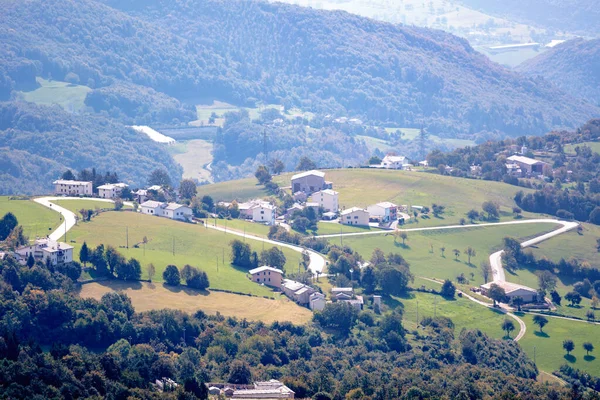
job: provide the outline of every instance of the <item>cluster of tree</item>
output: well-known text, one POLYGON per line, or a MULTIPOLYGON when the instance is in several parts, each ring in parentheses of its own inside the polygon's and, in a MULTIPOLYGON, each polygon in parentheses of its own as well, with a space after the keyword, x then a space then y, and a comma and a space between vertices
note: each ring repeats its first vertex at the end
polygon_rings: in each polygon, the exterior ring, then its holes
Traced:
MULTIPOLYGON (((395 253, 391 253, 386 256, 381 249, 375 249, 370 260, 370 265, 360 269, 356 261, 349 267, 361 271, 355 275, 360 277, 359 283, 364 289, 366 293, 370 294, 379 289, 383 295, 396 295, 404 293, 407 289, 409 284, 414 281, 414 277, 410 270, 408 262, 399 254, 395 253)), ((344 248, 344 254, 337 258, 346 259, 350 258, 347 254, 353 255, 344 248)), ((332 252, 330 250, 330 260, 332 252)))
POLYGON ((326 238, 322 238, 311 236, 304 236, 294 232, 288 232, 285 228, 276 225, 271 227, 268 234, 268 238, 274 240, 302 246, 314 250, 323 254, 328 254, 331 247, 330 243, 326 238))
POLYGON ((163 273, 163 279, 166 284, 173 286, 179 286, 181 282, 181 279, 185 280, 187 286, 194 289, 203 290, 207 289, 210 285, 207 273, 206 272, 190 265, 185 265, 180 272, 176 265, 168 265, 163 273))
POLYGON ((250 269, 256 268, 260 265, 265 265, 283 270, 286 262, 286 258, 285 255, 281 249, 277 247, 272 247, 271 249, 263 250, 260 254, 260 258, 257 252, 252 250, 249 244, 236 239, 230 242, 231 250, 231 256, 232 264, 245 268, 250 269))
POLYGON ((536 382, 537 369, 515 342, 490 339, 479 331, 463 331, 457 341, 454 335, 454 326, 449 319, 427 319, 428 323, 412 339, 414 346, 409 345, 400 310, 382 312, 381 317, 369 311, 358 312, 341 304, 332 305, 314 318, 317 323, 346 334, 327 334, 316 325, 296 326, 287 322, 270 324, 206 315, 201 310, 192 315, 174 310, 164 310, 136 313, 129 298, 121 293, 107 293, 99 300, 79 298, 73 291, 72 280, 60 272, 47 270, 44 266, 21 266, 10 258, 0 262, 0 396, 10 398, 67 398, 90 397, 121 398, 152 398, 156 396, 152 383, 157 379, 170 378, 180 384, 176 391, 160 394, 167 399, 207 399, 206 382, 250 383, 255 380, 280 379, 294 391, 297 398, 359 398, 368 396, 374 399, 443 397, 460 398, 464 392, 477 399, 490 392, 529 396, 545 400, 567 396, 568 389, 547 386, 536 382), (336 318, 340 310, 347 318, 336 318), (350 329, 345 328, 346 321, 350 321, 350 329), (41 351, 46 345, 51 351, 41 351))
MULTIPOLYGON (((112 171, 125 181, 136 186, 142 186, 148 171, 157 168, 165 168, 173 179, 178 182, 181 178, 181 167, 177 165, 164 147, 150 140, 129 128, 99 115, 76 115, 67 112, 58 107, 37 106, 31 103, 6 102, 0 104, 0 114, 2 118, 0 125, 0 140, 6 150, 7 156, 0 156, 0 177, 0 193, 32 194, 52 190, 52 182, 68 169, 79 170, 95 166, 96 170, 112 171)), ((98 175, 98 179, 105 179, 106 175, 98 175)))
POLYGON ((97 112, 105 112, 111 117, 122 121, 127 124, 147 125, 153 123, 179 124, 188 122, 196 119, 196 113, 194 108, 190 106, 185 106, 178 100, 163 93, 158 92, 150 87, 119 81, 110 85, 89 91, 85 99, 85 104, 97 112))
POLYGON ((574 219, 595 224, 600 226, 600 196, 596 193, 588 193, 566 188, 562 189, 555 186, 545 186, 544 188, 533 193, 524 194, 521 190, 515 196, 515 202, 523 209, 527 211, 555 215, 561 218, 570 220, 574 219))
POLYGON ((12 212, 7 212, 0 220, 0 241, 6 240, 13 231, 18 225, 18 221, 16 217, 12 212))
POLYGON ((93 265, 97 273, 101 276, 108 276, 115 277, 122 280, 140 280, 142 273, 141 266, 138 260, 132 257, 128 260, 111 245, 105 247, 102 243, 93 249, 89 248, 86 242, 84 242, 79 253, 79 259, 86 267, 88 262, 93 265))

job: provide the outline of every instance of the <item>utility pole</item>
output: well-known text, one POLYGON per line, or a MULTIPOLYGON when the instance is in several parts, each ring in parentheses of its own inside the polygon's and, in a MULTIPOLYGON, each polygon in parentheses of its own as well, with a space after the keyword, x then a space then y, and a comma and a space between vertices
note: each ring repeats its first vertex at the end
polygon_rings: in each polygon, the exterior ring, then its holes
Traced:
POLYGON ((534 364, 536 364, 536 346, 534 346, 534 364))
POLYGON ((268 156, 267 141, 267 137, 266 128, 264 128, 263 131, 263 151, 265 158, 265 166, 267 166, 268 162, 268 156))
POLYGON ((222 248, 222 263, 224 266, 224 248, 222 248))
POLYGON ((172 239, 172 253, 174 257, 175 254, 175 245, 174 236, 172 239))
POLYGON ((437 302, 437 297, 438 296, 434 297, 434 318, 436 318, 437 302))
POLYGON ((219 270, 219 265, 218 256, 216 256, 217 274, 219 270))
POLYGON ((417 330, 418 328, 419 323, 418 310, 418 299, 416 303, 417 305, 416 316, 417 330))
POLYGON ((129 248, 128 243, 128 226, 126 226, 126 246, 127 250, 129 248))

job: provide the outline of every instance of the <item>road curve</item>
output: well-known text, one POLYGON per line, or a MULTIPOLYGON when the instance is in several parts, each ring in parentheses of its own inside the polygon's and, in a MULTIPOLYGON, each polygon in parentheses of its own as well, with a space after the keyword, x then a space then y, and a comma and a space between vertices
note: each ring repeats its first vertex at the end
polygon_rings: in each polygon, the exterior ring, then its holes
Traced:
MULTIPOLYGON (((107 199, 90 198, 68 197, 41 197, 33 199, 35 202, 60 213, 63 217, 63 223, 53 232, 48 236, 53 240, 60 240, 66 232, 68 232, 76 223, 76 215, 69 210, 54 203, 52 201, 63 200, 81 200, 98 201, 110 203, 114 203, 114 201, 107 199)), ((302 253, 305 249, 301 247, 285 243, 279 242, 253 235, 235 231, 220 227, 207 224, 207 228, 225 232, 231 234, 266 243, 291 249, 300 253, 302 253)), ((308 269, 315 275, 320 275, 322 274, 326 264, 324 257, 318 253, 307 248, 310 258, 310 262, 308 269)), ((133 204, 129 202, 124 203, 129 206, 133 204)))

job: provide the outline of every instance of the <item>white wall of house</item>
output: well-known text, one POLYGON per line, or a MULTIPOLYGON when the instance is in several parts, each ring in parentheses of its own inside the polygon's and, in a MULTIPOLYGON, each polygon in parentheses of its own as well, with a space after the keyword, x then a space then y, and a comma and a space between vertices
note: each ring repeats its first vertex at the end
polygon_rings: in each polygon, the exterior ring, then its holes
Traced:
POLYGON ((275 222, 276 213, 276 209, 274 206, 266 205, 256 205, 252 210, 252 218, 254 222, 264 223, 266 224, 273 225, 275 222))
POLYGON ((351 225, 368 226, 369 222, 369 214, 366 210, 358 209, 353 209, 349 212, 343 212, 340 218, 340 223, 347 225, 351 225))
POLYGON ((319 207, 323 208, 327 212, 337 212, 339 209, 339 193, 331 190, 325 190, 314 193, 311 197, 311 201, 319 204, 319 207))
POLYGON ((63 180, 54 181, 55 189, 55 193, 59 195, 76 196, 91 196, 93 192, 92 182, 75 181, 63 180))

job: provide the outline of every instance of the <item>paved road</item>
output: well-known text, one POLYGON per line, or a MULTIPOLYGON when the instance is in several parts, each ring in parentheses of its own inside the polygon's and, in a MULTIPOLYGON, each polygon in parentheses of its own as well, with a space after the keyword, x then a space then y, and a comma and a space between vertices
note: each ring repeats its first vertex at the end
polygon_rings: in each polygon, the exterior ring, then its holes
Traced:
MULTIPOLYGON (((43 197, 34 199, 34 201, 51 209, 62 214, 63 218, 63 222, 49 237, 54 240, 60 240, 66 232, 68 232, 76 223, 76 215, 69 210, 52 202, 59 200, 79 200, 100 201, 110 203, 114 203, 114 201, 107 199, 68 197, 43 197)), ((301 253, 306 249, 301 247, 289 244, 279 242, 253 235, 227 229, 219 226, 215 227, 208 224, 207 227, 213 229, 246 238, 279 246, 288 248, 301 253)), ((310 269, 314 275, 322 275, 326 263, 324 257, 315 251, 307 250, 310 257, 309 271, 310 269)), ((125 202, 126 205, 133 206, 131 202, 125 202)))

